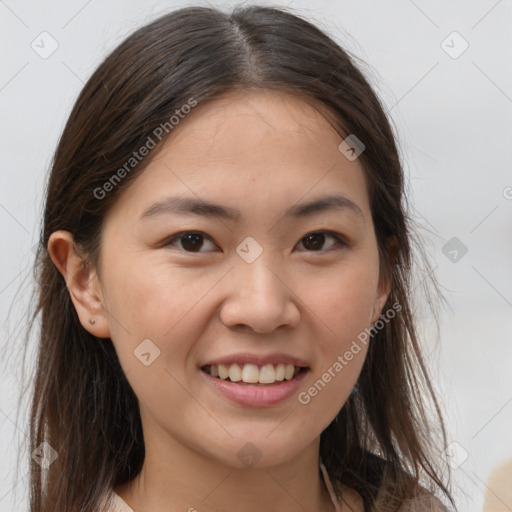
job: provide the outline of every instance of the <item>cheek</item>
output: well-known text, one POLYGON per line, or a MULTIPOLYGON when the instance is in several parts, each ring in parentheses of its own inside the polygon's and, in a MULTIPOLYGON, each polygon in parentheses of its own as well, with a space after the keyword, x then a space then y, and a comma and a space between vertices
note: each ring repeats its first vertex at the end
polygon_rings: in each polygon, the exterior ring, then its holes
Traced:
POLYGON ((130 260, 126 258, 109 273, 109 282, 107 286, 114 292, 109 294, 109 301, 112 307, 112 311, 116 311, 131 333, 143 333, 145 329, 150 330, 156 337, 161 337, 190 312, 205 293, 205 288, 211 287, 215 276, 209 279, 198 278, 197 273, 189 272, 185 269, 179 269, 161 261, 155 261, 151 258, 130 260))
POLYGON ((191 329, 200 328, 198 314, 201 298, 212 285, 208 279, 189 279, 185 271, 178 271, 168 265, 158 264, 125 259, 108 275, 109 297, 107 307, 112 313, 110 323, 113 341, 123 370, 129 382, 142 404, 156 413, 160 410, 163 398, 167 401, 166 410, 186 410, 190 406, 182 387, 184 382, 185 362, 190 349, 191 329), (146 360, 144 355, 150 353, 146 360))
MULTIPOLYGON (((147 378, 154 374, 154 369, 161 366, 169 349, 165 342, 166 338, 185 339, 182 332, 185 324, 184 319, 197 300, 197 291, 181 281, 177 272, 164 271, 163 267, 126 257, 111 269, 106 278, 106 286, 108 293, 106 307, 109 314, 109 322, 112 340, 125 373, 135 380, 139 376, 147 378), (151 352, 151 365, 146 367, 136 355, 147 351, 151 352), (148 369, 151 369, 150 375, 146 375, 148 369), (150 344, 143 340, 151 340, 150 344)), ((179 344, 172 347, 175 354, 181 351, 179 344)))
POLYGON ((355 335, 370 324, 378 281, 378 272, 370 265, 353 264, 345 266, 338 271, 334 271, 324 278, 309 280, 303 296, 307 298, 306 302, 319 320, 323 321, 326 327, 334 334, 344 337, 349 334, 355 335))
POLYGON ((337 278, 331 279, 328 286, 323 285, 318 281, 308 289, 309 306, 315 314, 317 329, 315 338, 318 351, 317 364, 308 386, 298 398, 300 404, 305 405, 311 415, 322 420, 325 428, 338 413, 348 398, 356 383, 365 360, 368 348, 366 333, 369 327, 377 283, 377 274, 365 267, 353 267, 339 273, 337 278))

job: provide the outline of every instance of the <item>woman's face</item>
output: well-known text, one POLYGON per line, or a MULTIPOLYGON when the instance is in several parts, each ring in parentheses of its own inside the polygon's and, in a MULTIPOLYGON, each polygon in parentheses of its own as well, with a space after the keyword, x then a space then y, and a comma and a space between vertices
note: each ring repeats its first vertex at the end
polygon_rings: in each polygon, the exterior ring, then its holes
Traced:
MULTIPOLYGON (((342 139, 319 113, 296 96, 264 90, 254 93, 233 93, 196 107, 179 125, 160 154, 122 195, 105 221, 102 237, 101 278, 92 281, 105 309, 104 318, 96 316, 96 328, 83 319, 83 326, 95 334, 111 338, 129 382, 138 397, 146 442, 151 439, 168 440, 234 468, 257 462, 260 467, 284 463, 314 444, 343 406, 357 381, 368 347, 357 339, 378 318, 389 290, 379 279, 379 260, 363 168, 357 159, 351 161, 337 149, 342 139), (297 378, 261 384, 228 383, 206 373, 210 363, 237 363, 247 380, 283 378, 278 364, 304 366, 297 378), (329 196, 341 198, 329 207, 304 207, 329 196), (213 207, 188 206, 199 202, 218 205, 213 207)), ((238 379, 236 366, 230 370, 233 379, 238 379)))

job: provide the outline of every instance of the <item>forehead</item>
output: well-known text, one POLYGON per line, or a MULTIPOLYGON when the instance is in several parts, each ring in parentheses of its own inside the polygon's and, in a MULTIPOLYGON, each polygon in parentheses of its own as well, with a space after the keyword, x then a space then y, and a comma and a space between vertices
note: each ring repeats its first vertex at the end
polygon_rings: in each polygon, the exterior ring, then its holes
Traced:
POLYGON ((160 152, 119 200, 118 208, 128 201, 141 204, 136 208, 140 212, 149 200, 172 194, 177 191, 225 204, 236 203, 244 210, 261 198, 267 202, 266 208, 272 208, 274 198, 282 204, 284 195, 289 202, 297 202, 310 193, 314 196, 322 192, 349 191, 363 210, 366 203, 366 187, 363 169, 358 160, 350 161, 340 153, 338 147, 343 138, 308 99, 283 91, 263 89, 254 91, 241 91, 231 92, 199 105, 180 121, 160 152))
MULTIPOLYGON (((195 109, 193 114, 184 119, 180 128, 172 139, 174 145, 194 144, 194 139, 202 137, 206 139, 202 141, 208 145, 214 145, 219 151, 223 148, 218 143, 226 142, 221 137, 224 132, 231 131, 230 137, 235 136, 236 140, 244 139, 247 147, 247 133, 254 137, 254 145, 267 142, 265 136, 270 135, 273 139, 277 136, 283 139, 300 135, 304 138, 319 139, 324 140, 326 136, 334 139, 334 143, 340 136, 318 110, 322 108, 321 104, 315 100, 286 91, 266 89, 244 90, 229 92, 199 105, 195 109), (215 138, 211 139, 212 134, 217 134, 215 138)), ((231 145, 229 149, 237 151, 231 145)))

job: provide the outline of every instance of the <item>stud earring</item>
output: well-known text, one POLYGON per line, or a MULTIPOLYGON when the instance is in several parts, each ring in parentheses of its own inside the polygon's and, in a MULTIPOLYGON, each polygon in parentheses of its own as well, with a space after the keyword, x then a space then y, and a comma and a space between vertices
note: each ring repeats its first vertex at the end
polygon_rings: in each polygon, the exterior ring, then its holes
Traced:
POLYGON ((92 318, 90 318, 89 321, 90 324, 95 324, 95 320, 92 318))

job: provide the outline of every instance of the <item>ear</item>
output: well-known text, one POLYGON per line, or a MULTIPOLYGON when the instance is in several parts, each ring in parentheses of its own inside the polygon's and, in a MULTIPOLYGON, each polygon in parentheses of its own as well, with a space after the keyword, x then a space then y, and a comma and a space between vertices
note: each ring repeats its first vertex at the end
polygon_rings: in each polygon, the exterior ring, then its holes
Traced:
POLYGON ((67 231, 60 230, 51 234, 48 243, 48 252, 53 262, 65 279, 70 296, 82 325, 86 330, 95 336, 102 338, 110 338, 110 330, 99 283, 95 269, 90 268, 76 252, 73 236, 67 231), (94 323, 90 323, 90 319, 94 319, 94 323))
POLYGON ((391 290, 391 283, 389 279, 385 276, 380 275, 379 282, 375 297, 371 319, 372 326, 379 318, 381 314, 388 297, 391 290))
POLYGON ((371 324, 374 324, 379 318, 389 295, 391 291, 392 283, 392 270, 398 255, 398 242, 395 237, 390 237, 388 240, 386 249, 387 253, 386 261, 381 261, 380 267, 378 287, 377 287, 371 319, 371 324))

